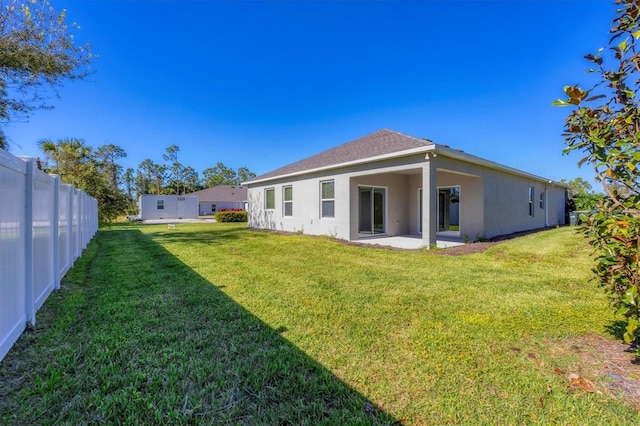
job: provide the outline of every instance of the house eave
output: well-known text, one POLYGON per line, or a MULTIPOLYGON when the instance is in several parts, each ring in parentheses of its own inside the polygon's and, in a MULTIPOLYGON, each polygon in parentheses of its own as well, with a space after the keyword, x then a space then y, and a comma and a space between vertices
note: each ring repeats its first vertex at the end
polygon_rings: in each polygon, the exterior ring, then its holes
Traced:
POLYGON ((556 186, 567 188, 565 184, 536 175, 498 163, 488 160, 444 146, 435 144, 426 148, 428 158, 429 154, 442 155, 446 157, 481 166, 487 168, 499 171, 518 176, 556 186))

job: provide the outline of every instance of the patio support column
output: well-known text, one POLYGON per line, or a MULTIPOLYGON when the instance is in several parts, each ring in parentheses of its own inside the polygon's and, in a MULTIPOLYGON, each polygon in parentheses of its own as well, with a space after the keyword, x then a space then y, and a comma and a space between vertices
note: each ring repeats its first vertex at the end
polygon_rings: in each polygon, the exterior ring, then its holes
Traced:
POLYGON ((422 221, 422 239, 425 247, 430 248, 436 244, 437 218, 437 198, 436 175, 436 168, 434 162, 433 154, 428 154, 422 169, 422 221))

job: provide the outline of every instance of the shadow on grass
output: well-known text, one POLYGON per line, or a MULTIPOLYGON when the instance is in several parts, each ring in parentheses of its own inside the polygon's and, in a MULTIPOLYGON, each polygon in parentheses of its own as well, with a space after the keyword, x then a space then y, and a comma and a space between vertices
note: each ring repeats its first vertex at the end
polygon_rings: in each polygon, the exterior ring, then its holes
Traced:
POLYGON ((613 320, 610 324, 605 326, 605 330, 613 337, 618 340, 624 341, 624 334, 628 325, 628 321, 618 320, 613 320))
MULTIPOLYGON (((283 338, 284 327, 272 328, 236 303, 220 290, 225 284, 207 281, 145 234, 132 227, 113 227, 98 233, 85 254, 65 278, 63 291, 54 293, 39 314, 35 329, 24 335, 0 365, 0 424, 110 423, 141 424, 394 424, 396 420, 283 338)), ((230 239, 243 229, 207 233, 200 237, 230 239)), ((183 235, 176 233, 168 237, 175 239, 190 238, 190 233, 183 235)))

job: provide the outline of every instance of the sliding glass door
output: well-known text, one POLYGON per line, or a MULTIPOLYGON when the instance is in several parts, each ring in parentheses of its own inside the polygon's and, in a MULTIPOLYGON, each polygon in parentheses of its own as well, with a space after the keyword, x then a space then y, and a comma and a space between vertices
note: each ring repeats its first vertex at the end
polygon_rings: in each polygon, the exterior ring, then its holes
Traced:
MULTIPOLYGON (((460 222, 459 218, 460 210, 460 186, 453 186, 455 187, 438 188, 437 217, 438 228, 436 232, 443 232, 447 231, 456 232, 460 232, 460 222)), ((422 221, 423 211, 422 207, 423 197, 422 189, 420 187, 418 194, 419 218, 419 232, 422 233, 422 221)))
POLYGON ((386 232, 385 225, 386 189, 377 187, 367 187, 361 186, 359 189, 359 233, 364 234, 382 234, 386 232))

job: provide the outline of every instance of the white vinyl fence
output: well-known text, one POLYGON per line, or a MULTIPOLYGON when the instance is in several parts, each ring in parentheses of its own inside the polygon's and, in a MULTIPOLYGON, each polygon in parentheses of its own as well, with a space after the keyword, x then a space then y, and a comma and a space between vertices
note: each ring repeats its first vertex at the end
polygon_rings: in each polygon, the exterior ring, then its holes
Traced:
POLYGON ((48 175, 38 169, 33 158, 18 158, 0 149, 0 362, 29 323, 35 324, 37 311, 52 291, 60 287, 60 280, 71 267, 98 229, 97 200, 70 185, 61 183, 58 176, 48 175))

